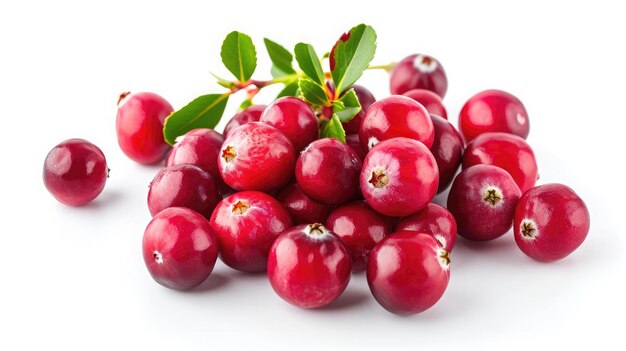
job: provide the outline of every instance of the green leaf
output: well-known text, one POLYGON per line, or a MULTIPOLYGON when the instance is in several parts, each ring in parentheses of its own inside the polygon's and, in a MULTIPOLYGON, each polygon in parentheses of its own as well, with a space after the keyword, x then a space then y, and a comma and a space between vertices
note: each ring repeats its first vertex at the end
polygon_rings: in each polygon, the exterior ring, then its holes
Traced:
POLYGON ((173 145, 177 137, 183 135, 189 131, 196 128, 214 128, 219 122, 222 116, 230 94, 211 94, 200 96, 179 110, 176 111, 166 118, 163 130, 165 140, 168 144, 173 145))
POLYGON ((374 56, 376 49, 376 33, 372 27, 364 24, 360 24, 349 31, 350 35, 346 42, 339 40, 334 53, 335 66, 331 73, 336 89, 336 94, 339 95, 348 87, 352 85, 359 79, 363 72, 368 67, 374 56))
POLYGON ((245 99, 241 104, 240 103, 239 110, 243 110, 253 105, 253 101, 249 99, 245 99))
POLYGON ((226 36, 221 48, 221 57, 224 64, 229 71, 241 82, 247 82, 251 77, 255 70, 257 62, 255 47, 250 37, 242 33, 235 31, 233 31, 226 36))
POLYGON ((356 115, 360 112, 361 106, 357 96, 354 90, 355 89, 351 89, 341 96, 339 100, 333 101, 333 111, 337 115, 341 122, 345 123, 349 121, 356 115))
POLYGON ((276 78, 282 76, 291 74, 295 74, 296 72, 292 65, 293 59, 293 55, 286 49, 280 45, 274 42, 269 39, 265 38, 264 41, 266 48, 271 60, 273 65, 272 70, 272 76, 276 78))
POLYGON ((313 105, 324 106, 328 106, 330 102, 329 98, 325 90, 322 86, 311 80, 307 78, 300 78, 299 81, 299 87, 305 99, 309 104, 313 105))
POLYGON ((216 77, 217 82, 219 85, 228 89, 231 89, 235 87, 236 85, 235 83, 222 78, 211 72, 209 73, 214 76, 215 79, 216 77))
POLYGON ((321 129, 320 133, 322 138, 334 138, 342 142, 346 142, 346 136, 345 131, 337 114, 333 114, 330 120, 326 120, 322 121, 321 125, 321 129))
POLYGON ((296 59, 302 71, 313 81, 321 85, 325 84, 324 83, 324 74, 320 60, 316 53, 314 49, 311 45, 303 43, 298 43, 295 47, 294 51, 295 53, 296 59))
POLYGON ((287 84, 286 84, 282 90, 279 93, 276 98, 278 99, 278 98, 286 96, 292 96, 296 97, 300 95, 298 80, 297 79, 287 84))

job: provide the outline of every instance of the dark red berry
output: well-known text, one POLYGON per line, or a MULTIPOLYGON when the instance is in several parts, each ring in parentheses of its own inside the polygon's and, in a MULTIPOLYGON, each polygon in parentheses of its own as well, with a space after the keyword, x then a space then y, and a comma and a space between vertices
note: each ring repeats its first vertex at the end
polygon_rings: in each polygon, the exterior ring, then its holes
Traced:
POLYGON ((268 124, 274 127, 284 134, 291 142, 296 152, 300 152, 306 146, 318 138, 319 132, 317 118, 314 112, 308 103, 298 98, 292 97, 283 97, 278 99, 268 106, 263 113, 260 119, 261 122, 268 124))
POLYGON ((392 94, 402 94, 413 89, 426 89, 432 91, 437 94, 443 99, 447 91, 448 85, 446 74, 440 62, 431 56, 420 54, 415 54, 407 57, 400 61, 394 68, 391 73, 390 80, 390 89, 392 94))
POLYGON ((429 113, 437 115, 447 119, 447 112, 443 104, 442 99, 439 95, 429 90, 425 89, 413 89, 401 94, 413 99, 424 106, 429 113))
POLYGON ((428 234, 433 235, 446 251, 451 252, 456 242, 457 230, 456 222, 451 213, 441 206, 433 203, 430 203, 422 210, 412 215, 403 218, 396 224, 395 231, 415 231, 428 234))
POLYGON ((348 134, 350 135, 346 135, 346 142, 355 152, 359 157, 362 161, 364 159, 367 153, 367 149, 365 151, 360 142, 360 139, 358 134, 348 134))
POLYGON ((443 192, 451 183, 463 159, 464 143, 462 137, 454 127, 446 120, 431 113, 430 117, 434 127, 435 136, 433 144, 430 149, 437 163, 439 171, 439 180, 438 193, 443 192))
POLYGON ((252 122, 258 122, 260 119, 262 114, 266 107, 266 105, 253 105, 239 112, 232 117, 226 125, 224 129, 224 137, 227 137, 231 131, 242 125, 252 122))
POLYGON ((277 198, 286 209, 288 210, 295 225, 301 224, 320 223, 324 223, 331 209, 331 206, 317 202, 304 194, 296 182, 294 182, 282 189, 277 198))

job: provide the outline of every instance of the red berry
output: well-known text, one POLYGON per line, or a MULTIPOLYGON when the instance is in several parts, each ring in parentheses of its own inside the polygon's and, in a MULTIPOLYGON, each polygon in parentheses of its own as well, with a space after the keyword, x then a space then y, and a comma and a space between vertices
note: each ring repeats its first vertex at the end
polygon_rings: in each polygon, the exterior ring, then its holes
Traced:
POLYGON ((569 255, 581 245, 587 236, 590 226, 590 218, 588 210, 582 199, 569 187, 559 184, 545 184, 531 189, 523 194, 516 208, 514 222, 514 230, 515 240, 520 249, 531 258, 541 261, 547 262, 559 260, 569 255))
POLYGON ((511 176, 504 170, 498 167, 489 165, 476 165, 461 172, 455 179, 450 190, 447 205, 448 210, 453 214, 458 226, 458 234, 469 240, 481 241, 492 240, 504 234, 511 228, 515 207, 521 195, 519 188, 511 176))
POLYGON ((442 98, 445 96, 448 85, 446 74, 440 62, 431 56, 420 54, 414 54, 405 58, 395 66, 391 73, 390 82, 390 89, 392 94, 402 94, 413 89, 426 89, 432 91, 437 94, 442 98))
POLYGON ((148 225, 144 233, 142 246, 144 261, 148 270, 155 281, 164 286, 172 289, 183 290, 190 289, 202 283, 209 276, 213 269, 218 255, 218 242, 206 219, 201 215, 190 209, 173 207, 166 209, 155 216, 148 225))
POLYGON ((395 228, 396 231, 415 231, 432 235, 441 245, 446 251, 451 252, 456 242, 457 230, 456 221, 450 212, 443 207, 434 203, 430 203, 422 210, 410 216, 402 218, 397 224, 395 228))
POLYGON ((304 308, 316 308, 329 304, 338 298, 348 285, 351 275, 351 263, 349 254, 339 237, 320 224, 309 224, 294 227, 286 231, 278 237, 272 246, 268 261, 268 276, 271 284, 276 293, 284 300, 296 306, 304 308))
POLYGON ((367 270, 367 279, 371 292, 380 305, 390 312, 402 315, 408 315, 420 313, 432 307, 443 295, 449 282, 449 259, 448 254, 440 245, 432 235, 410 231, 400 231, 387 236, 378 243, 370 254, 367 270))
POLYGON ((255 272, 264 271, 267 266, 267 260, 270 248, 277 236, 292 226, 292 221, 286 209, 276 200, 265 193, 254 191, 244 191, 229 196, 221 201, 213 212, 210 221, 211 226, 218 238, 220 246, 220 257, 225 264, 237 270, 248 272, 255 272))
POLYGON ((278 99, 268 106, 263 113, 260 119, 261 122, 268 124, 274 127, 284 134, 292 143, 296 152, 300 152, 306 146, 318 138, 319 132, 317 118, 314 112, 308 103, 298 98, 292 97, 283 97, 278 99))
POLYGON ((529 133, 529 122, 528 115, 524 106, 521 101, 514 96, 506 92, 498 90, 486 90, 475 95, 468 100, 463 107, 459 116, 459 128, 466 141, 470 141, 482 133, 491 132, 503 132, 517 135, 525 139, 529 133))
POLYGON ((48 154, 44 162, 43 175, 44 184, 49 192, 60 202, 67 205, 76 206, 84 205, 97 197, 103 191, 108 175, 108 170, 105 156, 97 146, 83 139, 69 139, 55 146, 48 154))
POLYGON ((162 161, 170 146, 165 142, 163 134, 163 128, 165 119, 173 112, 172 106, 163 98, 156 94, 144 92, 135 94, 125 93, 121 94, 118 103, 118 109, 116 121, 116 129, 119 146, 128 157, 137 162, 144 164, 152 164, 162 161))
POLYGON ((350 146, 355 152, 359 157, 362 161, 364 159, 367 153, 367 150, 364 150, 360 142, 360 139, 358 134, 350 134, 346 135, 346 144, 350 146))
POLYGON ((241 126, 231 132, 222 145, 218 165, 223 180, 231 187, 239 191, 247 190, 270 191, 277 190, 291 179, 295 165, 296 155, 291 142, 277 129, 261 122, 252 122, 241 126))
POLYGON ((260 119, 262 114, 266 107, 265 105, 253 105, 239 112, 232 117, 226 125, 224 129, 224 137, 227 137, 231 131, 242 125, 252 122, 258 122, 260 119))
POLYGON ((434 114, 442 117, 447 120, 447 112, 443 104, 442 99, 439 95, 429 90, 425 89, 413 89, 401 94, 416 101, 425 107, 430 114, 434 114))
POLYGON ((415 101, 404 96, 390 96, 375 103, 369 108, 364 119, 359 133, 362 146, 368 150, 381 141, 397 137, 404 137, 414 139, 423 143, 428 149, 432 146, 434 139, 434 131, 432 123, 428 113, 424 107, 415 101))
MULTIPOLYGON (((367 111, 372 104, 376 102, 374 95, 366 88, 362 86, 358 85, 354 85, 350 88, 354 89, 358 99, 361 106, 361 109, 358 114, 354 116, 352 120, 343 124, 344 129, 347 134, 358 134, 364 117, 365 117, 367 111)), ((346 91, 349 91, 349 87, 346 91)))
POLYGON ((326 204, 335 205, 340 204, 355 198, 358 194, 359 182, 359 174, 362 163, 359 157, 353 149, 345 143, 329 138, 323 138, 315 141, 303 150, 297 160, 295 173, 297 182, 304 193, 313 199, 326 204))
POLYGON ((302 224, 321 223, 325 222, 329 212, 331 210, 331 206, 317 202, 303 193, 298 184, 294 182, 282 189, 277 198, 286 209, 288 210, 295 225, 302 224))
POLYGON ((438 186, 439 174, 435 159, 428 149, 420 142, 406 138, 392 138, 379 143, 368 153, 364 161, 360 177, 360 184, 361 190, 368 204, 376 211, 388 216, 404 216, 412 214, 424 208, 435 197, 438 186))
POLYGON ((451 183, 462 161, 463 157, 464 143, 461 136, 451 123, 439 116, 432 114, 430 116, 434 127, 435 137, 433 145, 430 149, 437 163, 439 171, 439 180, 438 193, 443 192, 451 183))

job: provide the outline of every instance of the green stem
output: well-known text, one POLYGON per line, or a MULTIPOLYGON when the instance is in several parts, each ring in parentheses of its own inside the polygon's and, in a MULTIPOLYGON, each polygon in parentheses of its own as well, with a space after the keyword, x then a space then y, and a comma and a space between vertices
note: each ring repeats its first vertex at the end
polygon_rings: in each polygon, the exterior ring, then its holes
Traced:
POLYGON ((383 70, 387 72, 391 71, 396 65, 397 64, 396 62, 392 62, 384 65, 372 65, 367 68, 369 70, 379 70, 377 69, 383 70))

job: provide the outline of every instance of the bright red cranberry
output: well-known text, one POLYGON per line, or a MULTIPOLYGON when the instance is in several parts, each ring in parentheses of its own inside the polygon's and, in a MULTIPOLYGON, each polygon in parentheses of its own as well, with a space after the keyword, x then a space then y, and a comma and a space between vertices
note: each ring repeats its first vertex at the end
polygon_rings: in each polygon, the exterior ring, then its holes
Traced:
POLYGON ((390 312, 402 315, 410 315, 422 312, 433 306, 443 296, 449 281, 449 261, 448 252, 444 250, 432 235, 411 231, 400 231, 389 235, 379 242, 370 254, 367 270, 367 279, 371 292, 380 305, 390 312))
POLYGON ((254 191, 244 191, 232 195, 222 200, 215 209, 210 220, 211 226, 218 238, 220 246, 220 257, 225 264, 237 270, 248 272, 255 272, 264 271, 267 266, 267 260, 271 245, 279 234, 292 226, 292 221, 288 212, 278 201, 265 193, 254 191))
POLYGON ((184 207, 189 208, 209 218, 213 210, 221 199, 215 182, 212 176, 208 173, 196 166, 188 164, 181 164, 165 168, 159 171, 151 183, 148 195, 148 206, 152 216, 169 207, 184 207))
POLYGON ((414 100, 423 105, 430 114, 434 114, 442 117, 447 120, 447 112, 443 104, 442 99, 439 95, 429 90, 425 89, 413 89, 401 94, 414 100))
POLYGON ((44 184, 49 192, 60 202, 67 205, 76 206, 84 205, 97 197, 103 191, 108 175, 108 169, 104 154, 97 146, 83 139, 69 139, 55 146, 48 154, 44 162, 43 175, 44 184))
POLYGON ((359 174, 362 163, 356 152, 348 145, 335 139, 325 138, 315 141, 302 151, 297 161, 295 174, 297 182, 304 193, 315 200, 326 204, 337 205, 353 199, 357 196, 359 185, 359 174))
POLYGON ((428 149, 421 143, 412 139, 404 138, 392 138, 379 143, 368 153, 364 161, 360 177, 360 188, 368 204, 376 211, 388 216, 404 216, 412 214, 424 208, 435 197, 438 186, 439 174, 435 159, 428 149))
POLYGON ((350 134, 346 135, 346 142, 355 152, 359 157, 362 161, 364 159, 367 153, 367 151, 363 149, 362 144, 361 146, 359 135, 357 134, 350 134))
POLYGON ((434 127, 435 135, 434 143, 430 149, 437 163, 439 171, 439 180, 438 193, 443 192, 451 183, 463 159, 464 145, 463 139, 453 125, 443 118, 433 114, 430 115, 434 127))
POLYGON ((358 114, 353 117, 353 119, 346 123, 343 123, 344 131, 345 129, 346 134, 358 134, 364 117, 365 117, 366 113, 371 105, 376 102, 374 95, 366 88, 362 86, 358 85, 353 85, 352 89, 353 87, 358 98, 361 108, 358 114))
POLYGON ((317 118, 314 112, 308 103, 298 98, 292 97, 283 97, 278 99, 268 106, 263 113, 260 119, 261 122, 266 123, 274 127, 284 134, 292 143, 296 152, 300 152, 306 146, 318 138, 319 132, 317 118))
POLYGON ((475 95, 468 100, 463 107, 459 116, 459 128, 466 141, 470 141, 482 133, 491 132, 503 132, 517 135, 525 139, 528 136, 530 127, 528 115, 524 106, 521 101, 514 96, 506 92, 498 90, 486 90, 475 95))
POLYGON ((224 137, 227 137, 231 131, 242 125, 252 122, 258 122, 260 119, 262 114, 266 107, 266 105, 253 105, 239 112, 232 117, 226 125, 224 129, 224 137))
POLYGON ((432 91, 437 94, 443 99, 447 91, 448 85, 446 74, 443 67, 440 62, 431 56, 420 54, 414 54, 405 58, 397 64, 391 72, 390 83, 390 89, 392 94, 402 94, 413 89, 426 89, 432 91))
POLYGON ((515 212, 514 223, 514 234, 516 243, 523 252, 530 257, 537 260, 547 262, 555 261, 564 258, 576 250, 584 242, 590 227, 590 218, 588 210, 582 199, 569 187, 559 184, 546 184, 531 189, 522 195, 515 212))
POLYGON ((356 201, 337 208, 330 213, 326 222, 326 227, 339 236, 349 252, 352 259, 352 271, 359 272, 366 269, 368 256, 370 252, 378 242, 382 240, 384 236, 390 233, 391 229, 389 220, 371 209, 364 201, 356 201))
POLYGON ((276 293, 284 300, 296 306, 304 308, 316 308, 329 304, 338 298, 348 285, 351 274, 351 260, 347 250, 339 237, 320 224, 309 224, 294 227, 286 231, 278 237, 272 246, 268 261, 268 276, 271 284, 276 293))
POLYGON ((121 94, 118 103, 118 109, 116 121, 116 127, 118 142, 122 150, 128 157, 137 162, 144 164, 152 164, 162 161, 170 146, 165 142, 163 134, 163 128, 165 119, 173 112, 172 106, 163 98, 157 94, 144 92, 135 94, 125 93, 121 94))
POLYGON ((432 146, 434 139, 434 130, 432 122, 426 109, 421 105, 415 101, 404 96, 391 96, 380 100, 373 104, 368 110, 364 119, 359 133, 362 146, 368 150, 381 141, 397 137, 404 137, 414 139, 423 143, 428 149, 432 146))
POLYGON ((207 220, 201 215, 190 209, 173 207, 166 209, 155 216, 148 225, 144 233, 142 246, 144 261, 148 270, 155 281, 164 286, 172 289, 181 290, 190 289, 202 283, 209 276, 213 269, 218 255, 218 241, 207 220))
POLYGON ((218 165, 222 179, 232 188, 242 191, 246 190, 271 191, 277 190, 291 179, 296 159, 296 154, 290 141, 276 128, 260 122, 251 122, 234 129, 225 140, 221 150, 218 165))
POLYGON ((428 234, 433 235, 446 251, 451 252, 456 242, 457 230, 456 221, 450 212, 443 207, 434 203, 430 203, 422 210, 410 216, 402 218, 397 224, 395 228, 396 231, 415 231, 428 234))
POLYGON ((450 190, 447 205, 448 210, 453 214, 458 226, 458 234, 469 240, 481 241, 492 240, 504 234, 511 228, 515 207, 521 195, 519 188, 511 176, 504 170, 498 167, 489 165, 476 165, 461 172, 455 179, 450 190))
POLYGON ((320 223, 324 223, 331 209, 331 206, 317 202, 304 194, 296 182, 295 182, 282 189, 277 198, 286 209, 288 210, 295 225, 301 224, 320 223))

